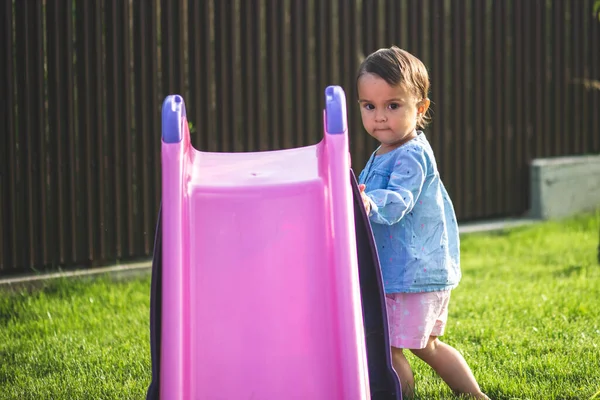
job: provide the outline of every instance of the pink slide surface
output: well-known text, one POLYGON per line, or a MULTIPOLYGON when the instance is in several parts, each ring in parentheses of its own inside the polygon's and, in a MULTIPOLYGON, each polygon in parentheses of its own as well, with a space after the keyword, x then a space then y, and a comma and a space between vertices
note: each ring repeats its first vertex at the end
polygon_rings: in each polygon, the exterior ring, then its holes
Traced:
POLYGON ((162 335, 160 382, 161 399, 273 399, 348 400, 369 398, 369 385, 359 283, 351 185, 348 176, 350 170, 345 95, 340 87, 327 87, 323 140, 316 145, 286 150, 251 153, 211 153, 198 151, 191 146, 183 99, 178 95, 168 97, 163 106, 162 183, 162 335))

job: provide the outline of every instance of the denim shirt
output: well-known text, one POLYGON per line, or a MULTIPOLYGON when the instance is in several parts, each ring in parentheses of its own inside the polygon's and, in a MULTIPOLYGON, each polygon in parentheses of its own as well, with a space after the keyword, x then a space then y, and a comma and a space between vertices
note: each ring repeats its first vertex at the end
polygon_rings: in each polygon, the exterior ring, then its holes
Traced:
POLYGON ((359 183, 367 185, 365 191, 371 202, 371 211, 369 216, 378 252, 386 293, 426 292, 452 289, 457 286, 461 278, 458 224, 452 203, 440 178, 432 149, 423 132, 418 132, 417 137, 388 153, 376 156, 373 154, 359 177, 359 183))

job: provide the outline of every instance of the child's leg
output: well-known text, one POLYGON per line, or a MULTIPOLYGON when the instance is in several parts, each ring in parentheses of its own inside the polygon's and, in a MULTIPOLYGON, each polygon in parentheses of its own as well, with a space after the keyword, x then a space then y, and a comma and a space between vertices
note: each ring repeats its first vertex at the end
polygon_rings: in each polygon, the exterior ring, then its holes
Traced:
POLYGON ((409 364, 403 353, 403 349, 394 347, 391 347, 392 355, 392 360, 393 366, 399 378, 401 385, 403 398, 410 399, 414 396, 414 378, 413 373, 409 364))
POLYGON ((430 336, 429 340, 426 347, 422 349, 415 349, 411 350, 415 355, 431 366, 453 391, 465 394, 469 394, 479 399, 489 399, 480 389, 468 365, 462 355, 454 348, 442 342, 436 336, 430 336))

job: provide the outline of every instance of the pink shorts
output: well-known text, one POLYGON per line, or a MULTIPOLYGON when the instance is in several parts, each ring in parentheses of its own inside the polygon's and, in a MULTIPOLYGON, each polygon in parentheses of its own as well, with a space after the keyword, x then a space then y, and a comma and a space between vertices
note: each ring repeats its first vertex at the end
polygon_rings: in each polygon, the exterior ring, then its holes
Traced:
POLYGON ((390 341, 391 346, 399 348, 412 349, 420 349, 425 347, 430 336, 442 336, 447 321, 450 296, 451 290, 417 293, 398 293, 386 294, 386 302, 390 341))

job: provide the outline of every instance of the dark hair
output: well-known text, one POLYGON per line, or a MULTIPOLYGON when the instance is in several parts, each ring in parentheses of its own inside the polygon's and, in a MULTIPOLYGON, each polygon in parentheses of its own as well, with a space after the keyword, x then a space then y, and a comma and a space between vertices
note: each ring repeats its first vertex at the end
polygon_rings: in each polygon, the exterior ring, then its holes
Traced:
MULTIPOLYGON (((425 99, 428 97, 429 85, 429 78, 427 70, 422 61, 410 53, 395 46, 388 48, 383 48, 378 50, 366 57, 359 67, 356 80, 357 84, 360 77, 366 74, 374 74, 385 80, 389 85, 395 87, 402 86, 411 92, 420 99, 425 99)), ((424 128, 427 124, 429 120, 429 115, 421 115, 417 121, 417 127, 424 128)))

